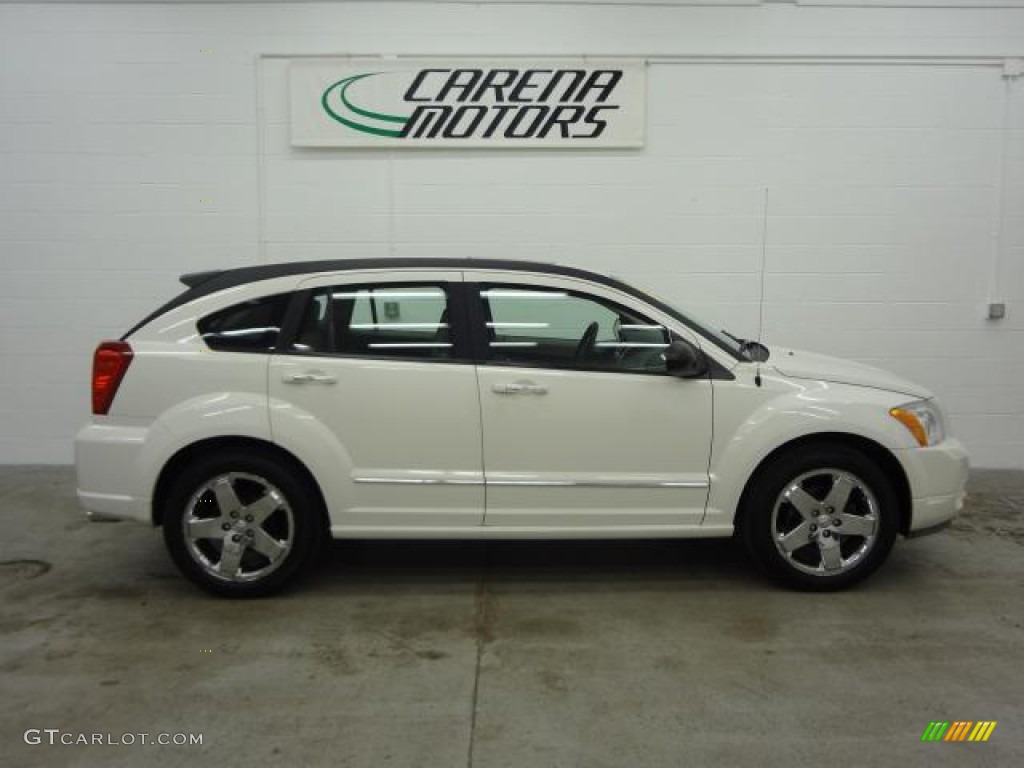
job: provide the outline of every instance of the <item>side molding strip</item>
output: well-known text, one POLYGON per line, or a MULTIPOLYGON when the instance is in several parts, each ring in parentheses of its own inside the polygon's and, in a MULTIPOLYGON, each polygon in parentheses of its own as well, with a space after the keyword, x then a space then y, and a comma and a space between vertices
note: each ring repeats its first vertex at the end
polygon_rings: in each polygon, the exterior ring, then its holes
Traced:
POLYGON ((709 487, 709 482, 697 481, 665 481, 591 480, 583 481, 527 479, 487 479, 421 478, 370 476, 358 476, 353 479, 355 483, 405 485, 460 485, 509 487, 513 486, 526 487, 563 487, 586 488, 681 488, 700 489, 709 487))
POLYGON ((488 479, 485 484, 489 486, 520 486, 543 487, 617 488, 708 488, 708 482, 676 481, 662 481, 594 480, 578 481, 566 480, 498 479, 492 480, 488 479))
POLYGON ((376 484, 449 485, 468 485, 475 486, 484 485, 484 481, 480 479, 425 478, 389 477, 353 477, 355 483, 376 484))

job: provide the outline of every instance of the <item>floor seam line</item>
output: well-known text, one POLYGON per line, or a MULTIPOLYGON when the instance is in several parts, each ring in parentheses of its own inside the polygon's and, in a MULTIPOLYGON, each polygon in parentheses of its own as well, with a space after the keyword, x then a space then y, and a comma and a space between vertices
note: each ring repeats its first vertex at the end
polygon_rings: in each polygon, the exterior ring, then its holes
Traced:
POLYGON ((476 653, 470 724, 469 739, 467 751, 467 768, 473 768, 475 740, 475 733, 477 718, 480 676, 483 647, 485 641, 487 604, 486 597, 486 584, 485 575, 482 571, 477 587, 474 626, 476 638, 476 653))

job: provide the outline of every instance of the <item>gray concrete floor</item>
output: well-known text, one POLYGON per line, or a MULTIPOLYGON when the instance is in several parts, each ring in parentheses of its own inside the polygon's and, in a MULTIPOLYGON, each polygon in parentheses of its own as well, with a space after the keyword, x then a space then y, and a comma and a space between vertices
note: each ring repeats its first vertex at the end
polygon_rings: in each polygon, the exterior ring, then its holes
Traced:
POLYGON ((235 602, 207 597, 180 578, 165 554, 159 532, 140 525, 87 523, 76 507, 70 468, 0 468, 0 506, 5 532, 0 542, 0 751, 5 765, 187 765, 210 760, 223 766, 279 761, 283 765, 451 767, 837 765, 1024 765, 1024 472, 975 472, 969 506, 950 531, 898 545, 886 567, 861 588, 838 595, 808 595, 782 591, 760 579, 731 542, 335 542, 324 564, 299 589, 271 600, 235 602), (203 733, 203 746, 54 746, 24 744, 26 728, 71 733, 203 733), (986 744, 920 743, 929 720, 998 720, 986 744))

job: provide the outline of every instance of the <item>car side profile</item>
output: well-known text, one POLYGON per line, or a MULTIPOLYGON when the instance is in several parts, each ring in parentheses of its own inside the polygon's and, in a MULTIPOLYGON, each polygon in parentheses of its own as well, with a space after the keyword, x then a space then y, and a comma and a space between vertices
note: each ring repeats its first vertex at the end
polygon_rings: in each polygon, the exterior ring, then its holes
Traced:
POLYGON ((625 538, 738 536, 758 565, 790 587, 835 590, 862 580, 883 563, 899 535, 912 536, 945 526, 963 505, 968 459, 962 444, 948 435, 943 412, 928 390, 884 371, 838 359, 744 341, 705 326, 667 304, 615 279, 573 268, 526 262, 448 259, 379 259, 280 264, 182 276, 187 289, 117 340, 100 343, 94 355, 91 423, 76 436, 78 497, 90 515, 161 525, 170 554, 184 575, 217 595, 264 595, 285 585, 309 565, 325 538, 625 538))

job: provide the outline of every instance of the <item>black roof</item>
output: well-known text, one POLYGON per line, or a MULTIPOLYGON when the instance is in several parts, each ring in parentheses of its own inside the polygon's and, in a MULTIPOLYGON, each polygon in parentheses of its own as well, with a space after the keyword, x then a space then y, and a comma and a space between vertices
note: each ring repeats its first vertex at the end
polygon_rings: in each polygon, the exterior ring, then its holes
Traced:
POLYGON ((185 300, 190 301, 217 291, 257 281, 289 276, 322 272, 334 272, 373 269, 430 269, 527 271, 576 277, 606 284, 620 288, 628 286, 607 276, 581 269, 540 262, 517 260, 407 257, 308 261, 283 263, 186 274, 181 276, 180 280, 194 292, 185 300))
MULTIPOLYGON (((706 330, 671 306, 615 278, 582 269, 541 262, 517 260, 453 258, 394 257, 388 258, 325 260, 281 263, 184 274, 179 278, 188 288, 142 320, 124 335, 124 339, 159 316, 196 299, 237 286, 275 278, 306 274, 374 269, 417 269, 486 270, 517 271, 556 275, 577 278, 611 287, 641 300, 676 318, 703 336, 708 337, 706 330)), ((734 356, 733 350, 725 350, 734 356)))

